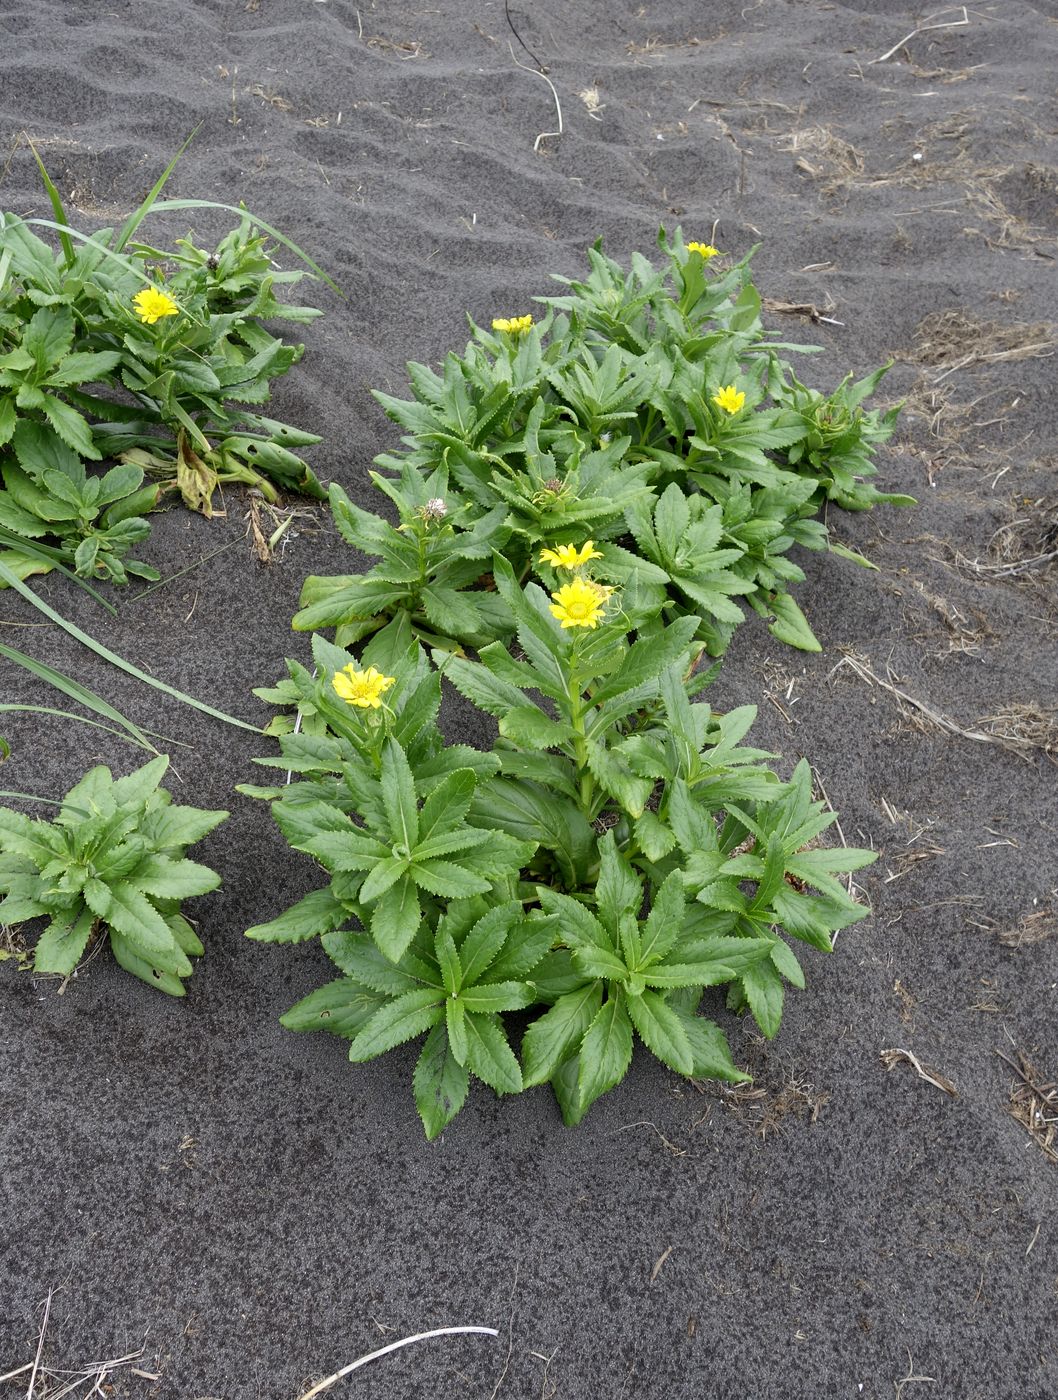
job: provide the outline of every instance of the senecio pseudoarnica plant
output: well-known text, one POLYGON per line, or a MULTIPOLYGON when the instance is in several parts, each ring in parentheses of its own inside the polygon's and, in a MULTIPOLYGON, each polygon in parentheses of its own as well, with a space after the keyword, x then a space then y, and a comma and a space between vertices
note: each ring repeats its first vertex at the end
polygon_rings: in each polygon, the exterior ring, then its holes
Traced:
MULTIPOLYGON (((285 489, 324 499, 326 493, 296 450, 321 439, 256 412, 270 398, 271 381, 299 362, 305 346, 287 343, 268 328, 276 321, 306 323, 322 312, 283 301, 277 291, 309 274, 276 270, 268 241, 247 211, 214 249, 201 248, 189 236, 163 248, 134 238, 144 218, 171 206, 157 198, 176 160, 120 230, 103 229, 88 237, 69 226, 55 187, 37 158, 57 220, 27 219, 0 212, 0 549, 5 563, 21 577, 67 566, 82 577, 124 583, 129 573, 156 580, 154 568, 127 556, 150 531, 145 515, 173 494, 208 517, 216 489, 227 482, 252 486, 271 502, 285 489), (102 477, 92 474, 93 463, 116 458, 118 462, 102 477), (40 237, 33 226, 55 232, 57 248, 40 237)), ((274 229, 276 237, 319 273, 310 259, 274 229)), ((172 207, 221 208, 205 201, 183 200, 172 207)))
POLYGON ((71 976, 95 939, 106 935, 117 963, 148 985, 176 997, 185 995, 183 981, 193 972, 192 958, 203 955, 203 945, 181 909, 182 900, 214 890, 221 878, 207 866, 185 859, 185 851, 225 819, 229 813, 172 804, 170 793, 159 786, 170 760, 163 754, 124 778, 114 779, 108 767, 94 766, 67 794, 53 823, 34 819, 0 806, 0 925, 14 926, 40 919, 48 920, 34 949, 33 966, 36 972, 71 976))
POLYGON ((749 276, 750 254, 716 275, 717 249, 661 231, 662 268, 634 253, 628 271, 593 247, 590 274, 559 297, 541 298, 546 314, 499 318, 488 331, 471 322, 473 337, 462 356, 449 353, 440 372, 409 363, 412 400, 375 394, 388 415, 404 430, 403 450, 378 456, 372 477, 397 508, 396 525, 354 505, 339 485, 329 493, 336 523, 348 543, 380 561, 363 576, 308 577, 294 625, 300 631, 334 626, 340 646, 360 641, 401 613, 426 646, 453 650, 511 637, 514 621, 492 583, 489 560, 502 551, 524 582, 537 549, 595 542, 597 580, 620 589, 629 615, 698 618, 696 637, 712 655, 722 655, 749 607, 766 618, 774 635, 797 648, 819 650, 819 644, 789 588, 805 578, 790 549, 831 549, 863 565, 863 556, 830 541, 819 515, 828 502, 852 511, 913 500, 875 489, 873 453, 892 433, 898 410, 865 410, 886 369, 825 394, 801 384, 782 354, 816 349, 773 340, 761 326, 761 299, 749 276))
POLYGON ((357 661, 318 634, 312 639, 316 674, 292 661, 282 698, 312 713, 315 731, 281 735, 281 756, 257 761, 298 775, 296 782, 241 790, 269 800, 286 839, 328 871, 330 882, 248 935, 262 941, 293 943, 319 935, 341 975, 294 1006, 281 1020, 293 1030, 325 1029, 349 1040, 352 1061, 368 1060, 424 1036, 412 1083, 427 1136, 439 1134, 464 1104, 472 1076, 502 1095, 550 1082, 570 1126, 626 1075, 636 1040, 681 1075, 743 1081, 719 1026, 697 1013, 706 988, 726 984, 729 1008, 749 1011, 768 1038, 778 1031, 786 983, 803 988, 805 977, 790 940, 829 952, 833 933, 867 915, 835 876, 872 862, 873 852, 820 846, 817 839, 837 818, 814 799, 806 760, 783 782, 765 763, 772 755, 740 744, 756 716, 751 705, 720 715, 696 698, 710 678, 699 671, 701 617, 686 615, 627 615, 622 588, 600 581, 601 553, 586 542, 537 548, 534 562, 548 586, 522 581, 504 556, 490 561, 498 595, 510 614, 518 655, 494 641, 473 661, 436 648, 432 670, 406 610, 373 634, 357 661), (499 719, 499 737, 491 752, 446 745, 437 728, 442 674, 477 707, 499 719), (525 1026, 518 1054, 512 1040, 516 1025, 525 1026))

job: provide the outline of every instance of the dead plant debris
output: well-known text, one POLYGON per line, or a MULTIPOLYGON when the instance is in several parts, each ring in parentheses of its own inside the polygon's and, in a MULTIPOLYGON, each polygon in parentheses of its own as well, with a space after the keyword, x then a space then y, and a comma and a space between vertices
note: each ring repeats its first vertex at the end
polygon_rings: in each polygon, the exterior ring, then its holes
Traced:
POLYGON ((1046 907, 1025 915, 1013 926, 1003 927, 995 934, 997 942, 1007 948, 1016 950, 1037 945, 1058 934, 1058 910, 1052 907, 1046 907))
POLYGON ((1009 1113, 1020 1123, 1047 1158, 1058 1165, 1058 1082, 1042 1082, 1042 1076, 1022 1052, 1015 1048, 1017 1063, 1000 1050, 995 1053, 1012 1069, 1017 1077, 1010 1090, 1009 1113))
POLYGON ((938 1071, 922 1063, 911 1051, 898 1047, 880 1051, 880 1057, 887 1070, 891 1072, 897 1064, 909 1064, 919 1077, 954 1098, 958 1098, 958 1091, 952 1081, 938 1071))
POLYGON ((1055 326, 1047 322, 1031 323, 1025 322, 1003 323, 979 321, 960 309, 954 308, 926 316, 916 330, 914 348, 910 351, 894 351, 894 357, 943 371, 930 382, 938 383, 957 370, 984 362, 1005 362, 1048 357, 1054 354, 1058 344, 1055 326))
POLYGON ((931 727, 972 741, 996 744, 1032 764, 1036 752, 1042 752, 1051 762, 1058 762, 1058 715, 1031 704, 1011 704, 995 714, 978 720, 976 728, 966 728, 928 703, 913 696, 894 683, 897 678, 891 666, 887 664, 887 679, 880 677, 871 667, 869 660, 850 649, 838 647, 844 654, 841 661, 829 673, 828 679, 846 667, 867 684, 876 686, 895 697, 908 727, 927 733, 931 727))

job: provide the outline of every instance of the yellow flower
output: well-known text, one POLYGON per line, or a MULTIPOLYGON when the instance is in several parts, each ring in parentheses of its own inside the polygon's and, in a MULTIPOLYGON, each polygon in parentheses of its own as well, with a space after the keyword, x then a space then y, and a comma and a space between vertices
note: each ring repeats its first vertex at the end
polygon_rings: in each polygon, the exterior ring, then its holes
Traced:
POLYGON ((720 388, 712 397, 712 401, 729 414, 736 414, 742 409, 746 397, 745 393, 732 384, 720 388))
POLYGON ((133 299, 133 304, 139 317, 144 323, 152 325, 162 318, 178 314, 180 309, 176 302, 166 292, 152 286, 142 289, 133 299))
POLYGON ((534 321, 531 313, 513 318, 497 318, 492 321, 492 330, 502 332, 517 336, 527 333, 531 328, 534 321))
POLYGON ((554 549, 541 550, 540 561, 549 563, 556 568, 572 570, 578 569, 590 560, 604 557, 602 553, 594 548, 594 541, 588 540, 579 550, 573 544, 563 544, 554 549))
POLYGON ((576 578, 568 584, 564 585, 553 594, 550 612, 560 621, 562 629, 580 627, 595 628, 601 620, 605 604, 612 590, 576 578))
POLYGON ((335 691, 345 702, 356 707, 378 709, 381 704, 380 696, 395 683, 395 678, 384 676, 373 666, 364 671, 357 670, 351 663, 334 675, 332 683, 335 691))
POLYGON ((687 252, 698 253, 702 258, 704 262, 716 256, 721 255, 719 250, 710 244, 705 244, 698 241, 691 241, 686 244, 687 252))

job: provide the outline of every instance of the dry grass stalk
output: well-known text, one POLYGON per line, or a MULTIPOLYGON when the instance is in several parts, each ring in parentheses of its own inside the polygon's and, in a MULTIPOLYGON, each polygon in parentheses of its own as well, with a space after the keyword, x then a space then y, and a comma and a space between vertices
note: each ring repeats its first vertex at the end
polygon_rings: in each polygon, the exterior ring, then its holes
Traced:
POLYGON ((854 146, 827 127, 817 125, 782 134, 778 139, 776 148, 796 156, 795 166, 814 178, 828 181, 823 192, 831 192, 864 172, 864 157, 854 146))
POLYGON ((1014 361, 1052 356, 1058 346, 1054 327, 1048 323, 1001 323, 977 321, 958 308, 928 315, 916 330, 914 350, 898 356, 911 362, 943 370, 930 381, 935 385, 956 371, 977 363, 1014 361))
MULTIPOLYGON (((941 595, 933 593, 921 580, 913 580, 914 590, 926 605, 942 622, 948 635, 946 648, 931 653, 941 659, 954 655, 977 655, 984 644, 995 636, 983 613, 976 609, 972 610, 974 617, 973 622, 953 604, 941 595)), ((927 634, 917 633, 914 639, 923 642, 929 639, 927 634)))
POLYGON ((841 662, 830 671, 828 679, 846 666, 860 679, 885 691, 896 698, 905 717, 916 728, 922 729, 924 724, 972 741, 995 744, 1032 763, 1031 753, 1039 750, 1052 760, 1058 749, 1058 720, 1035 707, 1012 705, 997 714, 977 722, 986 728, 968 729, 927 703, 909 694, 894 683, 894 672, 887 666, 888 681, 877 675, 871 668, 869 661, 849 649, 838 648, 845 652, 841 662))
POLYGON ((908 1064, 913 1068, 919 1077, 954 1098, 958 1097, 957 1088, 952 1082, 939 1072, 925 1065, 911 1051, 898 1047, 880 1051, 880 1057, 887 1070, 891 1072, 897 1064, 908 1064))
POLYGON ((1011 1085, 1009 1109, 1011 1114, 1026 1130, 1049 1160, 1058 1163, 1058 1082, 1040 1083, 1041 1076, 1021 1051, 1016 1050, 1017 1063, 1001 1051, 995 1053, 1017 1074, 1017 1080, 1011 1085))
POLYGON ((1012 751, 1020 749, 1042 752, 1052 763, 1058 763, 1058 713, 1045 710, 1035 704, 1011 704, 993 715, 984 717, 979 722, 983 729, 1012 751))
POLYGON ((836 304, 828 294, 826 307, 821 309, 812 302, 793 302, 764 297, 763 305, 766 310, 779 314, 796 315, 817 324, 826 324, 843 327, 845 323, 835 319, 825 313, 833 309, 836 304))
POLYGON ((1006 928, 996 934, 996 939, 1002 946, 1016 950, 1042 943, 1058 933, 1058 913, 1052 908, 1046 908, 1024 916, 1011 928, 1006 928))

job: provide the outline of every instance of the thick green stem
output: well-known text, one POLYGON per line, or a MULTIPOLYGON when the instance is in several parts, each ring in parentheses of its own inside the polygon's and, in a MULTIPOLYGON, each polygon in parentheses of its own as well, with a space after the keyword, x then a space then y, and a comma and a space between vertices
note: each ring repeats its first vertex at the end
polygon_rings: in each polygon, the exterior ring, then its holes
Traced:
POLYGON ((587 746, 583 700, 580 681, 577 672, 577 663, 579 647, 579 638, 574 638, 569 659, 569 668, 566 679, 570 711, 570 724, 574 732, 574 758, 578 772, 579 806, 586 819, 592 821, 592 809, 594 794, 594 781, 588 765, 587 746))

